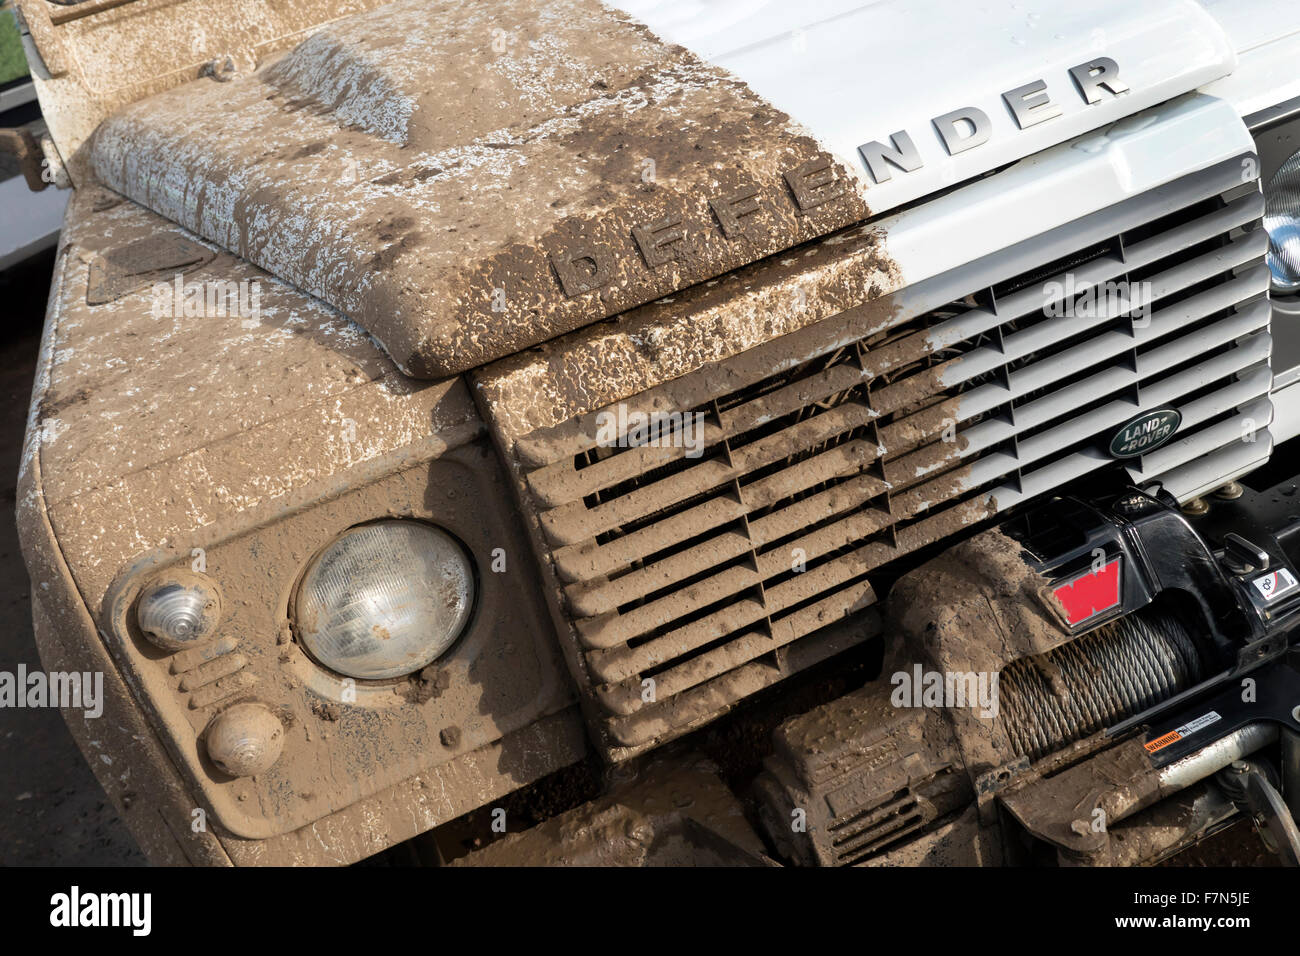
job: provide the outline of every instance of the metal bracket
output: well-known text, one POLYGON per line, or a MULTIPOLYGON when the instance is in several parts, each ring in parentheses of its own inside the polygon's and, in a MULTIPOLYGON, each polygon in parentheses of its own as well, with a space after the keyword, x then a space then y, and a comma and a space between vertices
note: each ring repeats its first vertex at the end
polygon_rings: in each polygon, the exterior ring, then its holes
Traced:
POLYGON ((0 153, 8 153, 14 157, 29 189, 34 192, 38 192, 46 188, 49 184, 42 176, 44 154, 40 144, 30 130, 21 128, 0 128, 0 153))
POLYGON ((1253 760, 1239 760, 1216 774, 1216 780, 1241 811, 1250 817, 1267 848, 1282 858, 1283 862, 1290 866, 1300 866, 1300 832, 1267 767, 1253 760))

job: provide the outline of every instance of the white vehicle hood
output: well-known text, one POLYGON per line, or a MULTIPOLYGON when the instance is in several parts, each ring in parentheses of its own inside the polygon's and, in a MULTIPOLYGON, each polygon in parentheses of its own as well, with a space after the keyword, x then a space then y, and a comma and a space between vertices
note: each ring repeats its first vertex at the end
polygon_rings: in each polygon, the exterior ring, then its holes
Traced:
MULTIPOLYGON (((615 5, 648 25, 658 35, 735 74, 757 93, 801 124, 830 152, 859 174, 859 185, 874 214, 897 207, 1165 101, 1231 73, 1236 63, 1234 44, 1206 8, 1192 0, 1097 0, 1065 5, 1056 0, 993 0, 984 3, 943 0, 817 0, 805 4, 782 0, 621 0, 615 5), (932 120, 962 108, 976 108, 989 118, 988 140, 950 155, 932 120), (920 163, 912 172, 889 166, 890 179, 877 183, 857 147, 875 141, 889 147, 900 130, 910 136, 920 163), (1116 61, 1126 91, 1117 95, 1101 90, 1095 103, 1087 102, 1068 71, 1100 56, 1116 61), (1059 116, 1021 128, 1003 95, 1040 79, 1059 116)), ((1241 43, 1257 43, 1268 29, 1257 25, 1278 20, 1262 15, 1232 18, 1241 43)))

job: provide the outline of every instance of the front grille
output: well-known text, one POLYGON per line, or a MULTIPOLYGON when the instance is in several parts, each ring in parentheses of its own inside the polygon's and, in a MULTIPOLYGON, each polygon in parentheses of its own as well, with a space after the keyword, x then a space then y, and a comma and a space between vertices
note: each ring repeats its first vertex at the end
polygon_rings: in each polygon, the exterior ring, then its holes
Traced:
POLYGON ((1142 411, 1174 406, 1183 420, 1172 442, 1126 464, 1115 480, 1160 481, 1180 495, 1246 470, 1269 455, 1269 314, 1261 193, 1236 160, 1182 179, 895 294, 888 310, 853 309, 634 397, 618 407, 593 412, 520 441, 525 506, 534 510, 572 654, 613 756, 627 757, 714 718, 742 698, 876 633, 870 608, 891 562, 999 512, 1115 463, 1107 451, 1111 435, 1142 411), (687 411, 703 420, 703 455, 689 458, 680 442, 610 448, 599 425, 658 413, 662 424, 687 411), (1098 284, 1110 282, 1131 294, 1099 297, 1098 284))

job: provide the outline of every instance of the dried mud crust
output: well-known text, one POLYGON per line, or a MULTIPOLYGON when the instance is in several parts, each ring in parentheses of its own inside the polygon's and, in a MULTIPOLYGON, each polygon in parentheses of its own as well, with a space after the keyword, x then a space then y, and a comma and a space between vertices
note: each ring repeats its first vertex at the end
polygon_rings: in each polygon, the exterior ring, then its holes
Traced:
POLYGON ((224 83, 199 81, 136 103, 106 120, 91 142, 94 167, 109 185, 341 309, 376 336, 405 371, 420 377, 457 373, 868 218, 853 172, 833 159, 802 129, 731 76, 592 0, 511 3, 399 1, 323 28, 289 54, 253 74, 224 83))
POLYGON ((829 319, 839 327, 860 329, 868 337, 896 324, 901 311, 889 296, 903 285, 903 278, 887 253, 885 233, 875 226, 860 226, 802 245, 601 322, 502 359, 471 374, 481 401, 508 448, 521 438, 554 429, 596 409, 644 393, 720 362, 712 371, 723 381, 749 378, 760 347, 829 319))
POLYGON ((1164 867, 1278 867, 1282 865, 1278 856, 1267 850, 1249 821, 1241 820, 1230 827, 1185 850, 1158 865, 1164 867))
MULTIPOLYGON (((144 857, 83 758, 58 711, 49 707, 0 710, 0 840, 0 865, 144 865, 144 857)), ((43 312, 54 260, 53 250, 0 274, 0 297, 11 310, 0 345, 0 393, 7 402, 0 416, 0 458, 9 470, 0 482, 0 498, 6 510, 0 522, 0 613, 7 625, 0 637, 0 670, 13 671, 20 662, 31 672, 42 667, 33 639, 33 595, 42 593, 41 580, 29 580, 15 529, 16 467, 23 441, 27 407, 39 347, 43 312)), ((138 799, 139 788, 133 785, 127 793, 138 799)))
POLYGON ((489 806, 479 808, 448 822, 420 838, 433 841, 442 860, 448 863, 490 845, 504 837, 492 829, 493 810, 505 809, 507 825, 511 833, 524 831, 599 796, 608 786, 608 769, 596 756, 590 755, 584 760, 544 777, 533 784, 502 797, 489 806))
MULTIPOLYGON (((1067 641, 1070 636, 1058 623, 1049 603, 1056 601, 1043 577, 1024 561, 1021 545, 998 530, 988 530, 963 541, 896 581, 888 596, 887 613, 893 628, 904 641, 900 664, 907 668, 917 662, 941 672, 998 673, 1015 659, 1040 655, 1067 641)), ((949 711, 967 767, 973 777, 1016 756, 999 720, 981 719, 974 708, 953 708, 949 711)))

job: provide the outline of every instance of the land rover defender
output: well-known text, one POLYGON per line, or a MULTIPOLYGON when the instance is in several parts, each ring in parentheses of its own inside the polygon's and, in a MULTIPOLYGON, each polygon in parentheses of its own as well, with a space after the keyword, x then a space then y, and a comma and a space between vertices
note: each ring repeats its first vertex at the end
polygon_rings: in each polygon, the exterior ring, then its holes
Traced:
POLYGON ((1300 52, 1300 10, 1278 0, 1105 0, 971 4, 950 0, 390 0, 17 0, 15 7, 48 134, 33 162, 68 194, 16 501, 44 669, 104 676, 102 714, 64 709, 73 736, 143 850, 158 864, 345 864, 399 851, 444 864, 1139 864, 1160 861, 1241 820, 1290 863, 1300 851, 1300 52))

